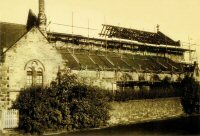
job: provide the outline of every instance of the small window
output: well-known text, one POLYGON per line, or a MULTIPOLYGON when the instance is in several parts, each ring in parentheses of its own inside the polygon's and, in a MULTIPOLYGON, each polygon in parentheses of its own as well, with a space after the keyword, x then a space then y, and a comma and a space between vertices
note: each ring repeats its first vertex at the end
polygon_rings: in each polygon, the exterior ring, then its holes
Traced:
POLYGON ((33 72, 29 70, 28 72, 27 70, 27 86, 32 86, 33 80, 33 72))
POLYGON ((37 71, 37 75, 36 82, 37 85, 42 86, 43 82, 43 74, 42 70, 38 70, 40 71, 37 71))

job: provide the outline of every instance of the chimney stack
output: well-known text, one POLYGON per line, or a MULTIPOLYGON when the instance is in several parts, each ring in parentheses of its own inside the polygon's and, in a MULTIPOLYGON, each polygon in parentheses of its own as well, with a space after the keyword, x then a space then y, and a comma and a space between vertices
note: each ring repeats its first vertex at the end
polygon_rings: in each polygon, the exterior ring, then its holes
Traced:
POLYGON ((44 0, 39 0, 39 9, 38 20, 38 24, 39 28, 43 33, 44 34, 46 35, 46 22, 47 18, 46 20, 45 9, 45 4, 44 0))
POLYGON ((156 27, 157 27, 157 32, 159 32, 159 27, 160 27, 158 23, 156 27))

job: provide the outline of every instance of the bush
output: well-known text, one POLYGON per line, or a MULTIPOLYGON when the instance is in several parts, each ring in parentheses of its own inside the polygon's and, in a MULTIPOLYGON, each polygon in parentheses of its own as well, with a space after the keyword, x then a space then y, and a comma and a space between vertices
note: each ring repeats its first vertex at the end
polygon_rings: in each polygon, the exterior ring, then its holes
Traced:
POLYGON ((19 121, 19 128, 23 130, 28 133, 43 133, 45 130, 50 129, 55 129, 64 128, 69 124, 70 120, 70 112, 68 106, 68 102, 60 102, 60 99, 56 92, 55 92, 53 88, 52 88, 31 87, 33 88, 28 88, 22 91, 17 99, 14 103, 12 107, 12 108, 19 109, 20 116, 19 121))
POLYGON ((28 133, 42 133, 47 130, 50 129, 56 130, 61 129, 66 129, 68 130, 85 128, 98 127, 106 124, 106 122, 109 118, 108 111, 109 110, 108 101, 107 97, 104 91, 96 87, 85 85, 78 82, 78 78, 74 75, 67 72, 61 75, 60 72, 56 81, 52 82, 51 86, 45 88, 37 87, 27 88, 21 92, 17 99, 13 104, 12 108, 19 109, 20 117, 20 121, 19 128, 23 130, 28 133))
POLYGON ((81 84, 82 85, 74 86, 74 87, 69 95, 69 99, 71 115, 72 123, 72 128, 78 129, 87 128, 92 128, 101 126, 105 125, 107 120, 109 119, 108 110, 109 109, 108 104, 108 99, 105 94, 106 93, 98 88, 96 88, 89 86, 88 86, 81 84))
POLYGON ((106 91, 101 89, 97 87, 90 86, 83 83, 78 82, 78 78, 74 75, 72 75, 68 72, 67 72, 62 75, 58 76, 61 80, 59 80, 58 85, 61 89, 63 91, 68 88, 67 92, 69 105, 71 121, 71 125, 72 129, 77 129, 90 128, 102 126, 106 124, 106 122, 109 118, 108 110, 109 112, 108 98, 105 93, 106 91))
POLYGON ((196 81, 195 80, 194 78, 186 76, 182 82, 183 89, 184 93, 184 95, 182 99, 182 102, 185 112, 190 114, 193 113, 200 113, 200 83, 196 81))

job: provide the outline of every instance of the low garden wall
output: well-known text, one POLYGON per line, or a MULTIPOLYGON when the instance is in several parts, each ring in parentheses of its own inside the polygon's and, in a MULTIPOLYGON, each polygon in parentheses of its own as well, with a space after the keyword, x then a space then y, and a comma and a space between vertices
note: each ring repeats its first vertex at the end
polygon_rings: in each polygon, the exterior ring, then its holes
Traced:
POLYGON ((184 114, 183 108, 181 103, 181 99, 176 97, 177 98, 169 98, 155 99, 137 100, 133 100, 125 102, 112 102, 110 103, 111 107, 111 109, 109 112, 110 116, 110 120, 108 122, 110 126, 115 125, 124 124, 135 123, 145 121, 149 121, 158 119, 162 119, 169 118, 182 115, 184 114))

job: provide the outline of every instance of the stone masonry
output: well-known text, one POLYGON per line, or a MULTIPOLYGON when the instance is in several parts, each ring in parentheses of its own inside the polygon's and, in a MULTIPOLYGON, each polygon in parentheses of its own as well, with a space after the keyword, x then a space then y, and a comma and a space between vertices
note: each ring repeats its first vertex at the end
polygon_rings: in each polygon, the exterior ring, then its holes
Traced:
POLYGON ((58 70, 58 67, 62 67, 62 58, 61 56, 47 40, 43 34, 42 34, 38 28, 34 27, 9 49, 6 53, 5 57, 5 61, 3 65, 3 67, 1 67, 1 87, 1 96, 5 97, 1 97, 1 101, 6 102, 10 99, 12 100, 16 99, 16 97, 20 90, 21 90, 26 87, 27 87, 27 69, 32 67, 32 65, 37 65, 42 71, 43 81, 43 86, 46 86, 50 84, 52 80, 56 78, 58 70))

